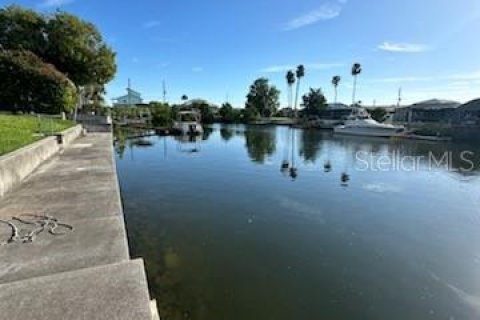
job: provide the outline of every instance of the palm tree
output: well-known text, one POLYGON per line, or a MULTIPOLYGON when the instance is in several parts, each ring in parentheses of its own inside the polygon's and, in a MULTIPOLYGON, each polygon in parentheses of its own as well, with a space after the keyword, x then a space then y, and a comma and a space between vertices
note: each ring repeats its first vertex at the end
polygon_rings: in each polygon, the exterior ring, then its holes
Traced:
POLYGON ((303 65, 299 65, 297 68, 296 73, 297 83, 295 99, 295 117, 296 115, 298 102, 298 98, 300 87, 300 81, 305 75, 305 69, 303 65))
POLYGON ((337 98, 338 94, 337 89, 339 84, 341 80, 341 77, 338 75, 337 75, 332 78, 332 85, 334 86, 335 92, 335 104, 337 104, 337 98))
POLYGON ((361 64, 357 63, 354 63, 352 67, 352 69, 351 73, 354 78, 354 82, 352 100, 352 105, 355 105, 356 103, 356 93, 357 79, 358 75, 362 72, 362 69, 361 64))
POLYGON ((295 73, 291 70, 289 70, 286 75, 286 78, 289 91, 288 92, 288 104, 289 108, 292 108, 293 88, 293 84, 294 84, 296 80, 295 73))

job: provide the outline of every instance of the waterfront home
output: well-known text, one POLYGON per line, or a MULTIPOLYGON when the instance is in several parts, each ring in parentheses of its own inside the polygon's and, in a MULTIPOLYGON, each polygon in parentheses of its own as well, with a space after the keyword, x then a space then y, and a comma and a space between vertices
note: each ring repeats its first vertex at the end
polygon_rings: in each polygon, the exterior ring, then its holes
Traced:
POLYGON ((322 111, 320 115, 320 119, 331 120, 343 120, 347 118, 352 112, 353 108, 350 106, 340 103, 330 103, 332 104, 328 104, 326 109, 322 111))
POLYGON ((290 107, 286 107, 281 109, 277 112, 277 114, 278 116, 283 117, 293 118, 294 116, 294 109, 290 107))
POLYGON ((197 98, 198 99, 193 99, 186 101, 180 105, 180 109, 178 110, 199 110, 204 108, 208 108, 214 119, 220 119, 220 110, 219 106, 206 100, 197 98))
POLYGON ((456 110, 461 104, 456 101, 433 99, 413 104, 413 105, 402 107, 396 109, 395 114, 393 118, 394 122, 411 124, 414 123, 420 124, 425 123, 450 123, 454 117, 456 110))
POLYGON ((195 99, 191 99, 181 104, 183 108, 184 107, 189 108, 193 108, 197 107, 201 105, 206 105, 211 109, 218 109, 218 106, 206 100, 197 98, 195 99))
POLYGON ((143 104, 143 100, 140 93, 139 92, 132 89, 131 90, 130 83, 128 87, 126 90, 127 90, 127 94, 113 99, 113 107, 129 107, 133 106, 142 105, 143 104))
POLYGON ((466 125, 480 125, 480 99, 476 99, 466 103, 460 106, 456 109, 454 120, 456 123, 466 125))

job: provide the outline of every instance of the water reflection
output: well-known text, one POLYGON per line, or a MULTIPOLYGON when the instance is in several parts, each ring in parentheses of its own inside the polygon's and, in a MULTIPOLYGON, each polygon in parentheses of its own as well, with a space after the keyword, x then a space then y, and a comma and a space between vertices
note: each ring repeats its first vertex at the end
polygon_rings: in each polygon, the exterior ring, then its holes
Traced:
POLYGON ((325 134, 317 130, 302 130, 300 135, 301 137, 301 142, 299 148, 299 155, 303 158, 305 162, 310 162, 315 163, 317 159, 321 154, 322 140, 325 134))
POLYGON ((276 149, 276 131, 269 129, 261 129, 253 127, 249 127, 244 131, 245 139, 245 144, 249 155, 252 161, 263 164, 267 158, 275 153, 276 149))
MULTIPOLYGON (((117 163, 132 255, 144 258, 152 297, 158 301, 162 319, 276 319, 280 320, 301 319, 428 319, 478 319, 478 313, 462 300, 474 301, 480 294, 476 280, 480 278, 478 246, 480 239, 480 182, 476 179, 461 180, 468 174, 451 172, 441 167, 435 172, 427 171, 427 155, 442 156, 445 151, 451 151, 453 167, 456 171, 464 165, 460 155, 462 151, 474 149, 473 162, 480 163, 478 146, 337 136, 325 131, 305 131, 280 127, 239 126, 213 126, 206 136, 195 137, 143 137, 154 144, 148 148, 137 147, 127 135, 116 134, 117 163), (361 170, 363 164, 357 152, 390 158, 412 156, 421 160, 417 172, 361 170), (132 157, 122 155, 130 149, 132 157)), ((468 173, 469 177, 477 177, 477 171, 468 173)))
POLYGON ((204 126, 203 129, 202 139, 206 141, 207 140, 209 139, 210 135, 214 132, 214 128, 210 126, 204 126))
POLYGON ((223 125, 220 128, 220 134, 222 139, 227 142, 231 140, 235 134, 235 133, 232 127, 231 126, 227 126, 223 125))
MULTIPOLYGON (((466 178, 476 176, 480 167, 480 153, 478 147, 467 144, 383 139, 378 138, 337 136, 328 131, 312 130, 301 130, 286 128, 247 126, 218 125, 205 127, 202 136, 176 136, 168 139, 173 139, 179 143, 193 145, 176 148, 181 151, 195 153, 200 151, 200 141, 207 141, 217 134, 223 141, 228 142, 237 137, 243 139, 249 157, 254 163, 263 164, 270 158, 277 162, 283 175, 293 180, 297 179, 304 166, 315 166, 320 158, 324 173, 330 173, 338 166, 341 184, 347 187, 351 177, 347 169, 359 171, 366 161, 377 161, 382 157, 386 157, 392 162, 390 170, 418 170, 420 166, 426 167, 431 166, 437 168, 441 167, 466 178), (305 163, 299 166, 297 156, 305 163), (276 154, 282 159, 275 159, 276 154), (342 150, 340 155, 337 150, 342 150), (337 153, 333 154, 336 149, 337 153)), ((155 143, 148 139, 152 132, 143 130, 123 130, 115 129, 115 150, 121 160, 127 148, 133 153, 132 147, 152 147, 155 143)), ((165 139, 164 144, 165 149, 167 144, 165 139)))

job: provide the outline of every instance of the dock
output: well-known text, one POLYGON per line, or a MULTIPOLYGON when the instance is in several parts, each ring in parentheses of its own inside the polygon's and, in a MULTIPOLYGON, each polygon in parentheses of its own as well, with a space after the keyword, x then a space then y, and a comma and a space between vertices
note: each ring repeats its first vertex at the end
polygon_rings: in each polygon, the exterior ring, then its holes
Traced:
POLYGON ((0 219, 15 225, 19 234, 15 237, 10 227, 5 223, 0 224, 0 302, 0 318, 12 320, 34 319, 39 320, 114 319, 119 320, 152 319, 151 306, 143 260, 130 260, 125 226, 112 146, 112 133, 103 133, 91 133, 76 140, 62 151, 45 162, 19 186, 0 199, 0 219), (31 240, 25 236, 33 228, 31 240))

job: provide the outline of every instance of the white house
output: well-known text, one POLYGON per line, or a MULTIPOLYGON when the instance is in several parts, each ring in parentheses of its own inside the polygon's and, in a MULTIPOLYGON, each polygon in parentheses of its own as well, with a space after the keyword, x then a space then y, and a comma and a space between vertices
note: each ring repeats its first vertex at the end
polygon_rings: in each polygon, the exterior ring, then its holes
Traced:
POLYGON ((139 104, 143 104, 143 100, 140 93, 130 88, 130 82, 129 85, 127 89, 127 94, 123 96, 112 99, 113 101, 113 107, 125 107, 134 106, 139 104))

